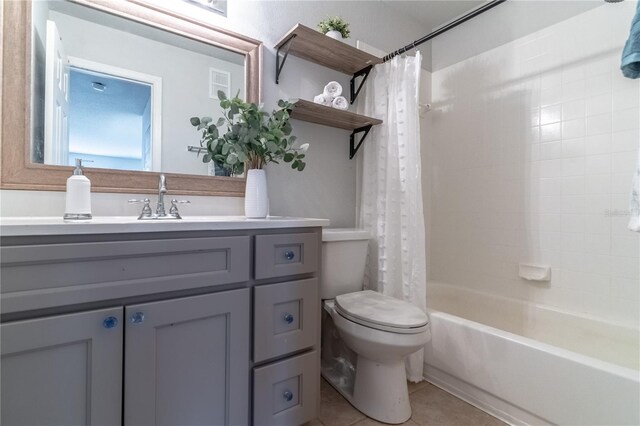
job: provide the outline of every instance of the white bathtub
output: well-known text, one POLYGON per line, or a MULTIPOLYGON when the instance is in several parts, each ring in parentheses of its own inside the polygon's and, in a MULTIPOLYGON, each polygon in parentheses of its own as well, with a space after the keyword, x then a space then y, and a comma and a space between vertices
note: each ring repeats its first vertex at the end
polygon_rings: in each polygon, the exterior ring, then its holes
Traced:
POLYGON ((638 329, 555 311, 545 307, 475 292, 458 287, 430 282, 428 288, 428 305, 430 314, 432 338, 425 350, 425 377, 433 383, 511 424, 612 425, 640 425, 640 346, 638 329))

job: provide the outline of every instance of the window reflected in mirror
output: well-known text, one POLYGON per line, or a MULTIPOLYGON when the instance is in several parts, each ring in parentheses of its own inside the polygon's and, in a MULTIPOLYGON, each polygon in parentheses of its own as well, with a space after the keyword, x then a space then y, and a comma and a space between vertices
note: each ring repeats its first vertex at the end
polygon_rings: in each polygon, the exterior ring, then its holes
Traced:
POLYGON ((244 56, 194 40, 67 1, 36 1, 32 7, 33 35, 32 162, 56 165, 72 165, 77 157, 91 162, 90 167, 124 170, 163 172, 203 175, 216 175, 216 167, 203 163, 199 147, 200 135, 190 124, 189 117, 210 115, 215 121, 221 114, 217 98, 218 90, 245 98, 244 77, 244 56))

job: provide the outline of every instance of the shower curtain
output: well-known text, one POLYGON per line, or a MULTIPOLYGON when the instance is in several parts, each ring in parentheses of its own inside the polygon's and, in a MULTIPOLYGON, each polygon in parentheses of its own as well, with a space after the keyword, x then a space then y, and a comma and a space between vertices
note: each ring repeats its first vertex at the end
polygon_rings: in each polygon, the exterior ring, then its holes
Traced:
MULTIPOLYGON (((358 103, 358 110, 363 114, 384 120, 382 125, 374 126, 359 151, 359 203, 358 226, 370 231, 372 236, 369 247, 365 280, 365 287, 408 302, 426 311, 426 270, 425 237, 421 180, 420 133, 418 104, 421 63, 420 52, 414 57, 396 57, 387 63, 375 66, 366 82, 363 99, 358 103)), ((423 350, 409 356, 406 364, 407 378, 414 382, 423 381, 423 350)))

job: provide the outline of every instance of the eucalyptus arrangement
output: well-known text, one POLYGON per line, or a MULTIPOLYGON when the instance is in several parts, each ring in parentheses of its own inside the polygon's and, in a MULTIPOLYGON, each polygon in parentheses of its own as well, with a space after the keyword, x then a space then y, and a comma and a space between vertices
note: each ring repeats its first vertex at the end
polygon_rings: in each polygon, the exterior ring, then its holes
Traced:
POLYGON ((326 34, 332 31, 336 31, 345 39, 350 37, 349 24, 340 17, 336 16, 334 17, 328 17, 323 20, 318 24, 318 28, 321 33, 326 34))
POLYGON ((241 174, 244 170, 261 169, 268 163, 278 163, 282 160, 286 163, 291 163, 292 168, 299 171, 303 171, 306 165, 304 158, 309 145, 304 143, 298 148, 292 147, 297 138, 291 135, 290 113, 295 105, 282 99, 278 101, 279 109, 275 110, 270 114, 261 110, 257 104, 245 102, 236 96, 230 100, 223 91, 218 91, 218 95, 223 114, 214 124, 211 117, 193 117, 189 120, 193 126, 202 131, 201 146, 207 148, 207 153, 203 157, 202 161, 206 163, 212 161, 219 165, 231 170, 234 175, 241 174))

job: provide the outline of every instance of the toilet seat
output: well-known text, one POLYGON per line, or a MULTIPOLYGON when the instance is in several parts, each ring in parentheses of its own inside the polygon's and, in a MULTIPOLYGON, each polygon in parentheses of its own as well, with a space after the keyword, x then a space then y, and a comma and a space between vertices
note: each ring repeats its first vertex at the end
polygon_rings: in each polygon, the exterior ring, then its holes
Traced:
POLYGON ((335 300, 335 309, 342 317, 359 324, 371 328, 395 333, 408 334, 424 332, 428 325, 428 317, 423 311, 407 302, 369 290, 350 293, 337 296, 335 300))

